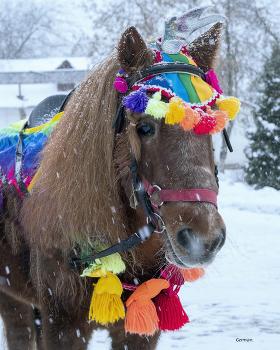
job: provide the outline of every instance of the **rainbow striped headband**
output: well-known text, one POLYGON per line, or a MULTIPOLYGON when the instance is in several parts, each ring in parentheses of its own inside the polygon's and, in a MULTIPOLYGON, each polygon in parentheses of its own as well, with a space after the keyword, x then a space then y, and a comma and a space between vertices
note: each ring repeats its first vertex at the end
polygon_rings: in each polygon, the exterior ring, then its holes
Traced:
MULTIPOLYGON (((133 85, 133 91, 123 99, 123 105, 130 110, 139 113, 144 113, 152 115, 156 119, 165 118, 165 123, 173 125, 178 123, 186 130, 192 130, 199 135, 208 133, 213 134, 221 131, 226 125, 229 119, 233 119, 239 111, 240 101, 233 97, 225 98, 221 97, 222 91, 219 86, 217 78, 213 70, 206 73, 206 81, 204 81, 198 76, 187 73, 165 73, 147 77, 138 82, 133 85), (161 95, 168 97, 171 101, 168 103, 161 101, 161 95), (214 103, 218 104, 220 110, 214 111, 210 108, 214 103), (152 98, 148 97, 147 92, 155 92, 152 98)), ((152 48, 156 54, 157 60, 157 64, 168 62, 182 62, 198 67, 196 63, 188 54, 184 46, 179 54, 168 54, 157 51, 153 43, 152 48)), ((127 85, 125 80, 128 76, 120 69, 114 84, 118 91, 125 93, 127 90, 127 85)))

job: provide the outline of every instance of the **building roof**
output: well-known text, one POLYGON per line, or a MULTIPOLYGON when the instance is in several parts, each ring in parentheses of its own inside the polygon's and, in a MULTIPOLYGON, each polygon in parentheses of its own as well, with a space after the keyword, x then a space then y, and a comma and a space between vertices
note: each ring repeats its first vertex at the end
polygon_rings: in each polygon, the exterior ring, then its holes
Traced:
MULTIPOLYGON (((48 96, 56 94, 66 94, 71 91, 58 91, 57 84, 53 83, 47 84, 0 84, 0 108, 21 108, 34 107, 48 96), (19 95, 23 96, 23 99, 18 98, 19 95)), ((8 72, 12 73, 21 72, 45 72, 54 71, 59 68, 67 66, 70 66, 77 70, 90 70, 93 65, 91 57, 59 57, 57 58, 27 59, 0 59, 0 73, 8 72)))
POLYGON ((20 72, 39 71, 41 72, 54 70, 61 66, 64 61, 68 61, 73 68, 83 70, 89 70, 93 65, 91 57, 58 57, 56 58, 52 58, 30 59, 0 59, 0 72, 20 72))

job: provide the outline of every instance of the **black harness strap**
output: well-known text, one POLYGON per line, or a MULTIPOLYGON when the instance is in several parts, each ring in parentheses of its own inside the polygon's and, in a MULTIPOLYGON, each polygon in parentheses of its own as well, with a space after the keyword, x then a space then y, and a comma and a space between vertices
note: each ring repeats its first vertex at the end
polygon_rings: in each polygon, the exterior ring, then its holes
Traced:
POLYGON ((116 126, 116 134, 119 134, 121 130, 121 124, 124 114, 125 110, 125 106, 121 103, 118 109, 115 119, 113 123, 112 128, 113 130, 116 126))
POLYGON ((130 145, 131 164, 127 164, 127 165, 130 169, 132 174, 132 182, 134 191, 136 194, 138 200, 141 204, 148 219, 152 219, 152 220, 157 228, 158 226, 158 221, 154 213, 153 207, 152 207, 149 195, 148 194, 145 190, 145 188, 140 175, 136 173, 138 168, 137 162, 134 156, 131 146, 130 145))
POLYGON ((204 72, 198 67, 190 64, 179 62, 163 62, 165 63, 160 63, 152 65, 141 71, 136 73, 132 76, 127 79, 126 80, 128 87, 128 89, 131 89, 134 84, 139 81, 151 75, 155 75, 167 73, 186 73, 198 76, 200 78, 204 81, 206 81, 206 77, 204 72))
POLYGON ((98 259, 122 251, 128 251, 134 247, 136 245, 141 242, 145 242, 155 230, 157 228, 150 222, 136 233, 130 236, 119 243, 109 248, 104 250, 97 254, 87 257, 83 259, 74 258, 72 257, 69 259, 71 264, 75 267, 77 267, 76 263, 81 263, 98 259))
POLYGON ((233 149, 228 135, 226 129, 223 129, 223 135, 228 148, 230 152, 233 152, 233 149))

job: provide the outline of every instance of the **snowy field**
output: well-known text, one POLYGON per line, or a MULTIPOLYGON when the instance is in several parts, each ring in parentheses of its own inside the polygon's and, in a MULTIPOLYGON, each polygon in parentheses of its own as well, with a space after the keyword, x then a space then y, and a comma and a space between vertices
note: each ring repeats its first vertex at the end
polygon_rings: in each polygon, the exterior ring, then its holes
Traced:
MULTIPOLYGON (((263 350, 280 348, 280 229, 280 192, 270 188, 266 188, 256 191, 242 181, 243 174, 238 171, 228 171, 220 175, 220 194, 218 198, 219 210, 227 226, 227 241, 213 264, 207 268, 205 277, 197 282, 185 284, 180 291, 180 298, 191 322, 177 332, 170 332, 163 334, 158 346, 159 350, 181 349, 202 350, 233 350, 246 349, 263 350), (237 339, 246 339, 252 341, 237 341, 237 339)), ((106 331, 101 331, 94 334, 89 349, 110 350, 110 343, 106 331)), ((0 330, 0 350, 5 350, 5 343, 0 330)))

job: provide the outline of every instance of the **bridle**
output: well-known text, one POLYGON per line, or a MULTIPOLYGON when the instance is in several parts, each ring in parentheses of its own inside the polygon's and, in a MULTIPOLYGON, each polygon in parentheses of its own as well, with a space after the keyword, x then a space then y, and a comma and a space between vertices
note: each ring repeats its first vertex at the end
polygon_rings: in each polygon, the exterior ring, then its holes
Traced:
MULTIPOLYGON (((128 251, 140 242, 144 242, 150 237, 153 232, 161 233, 165 231, 165 225, 160 213, 160 207, 165 202, 177 201, 196 202, 206 202, 214 204, 217 208, 217 195, 215 191, 204 189, 168 189, 162 190, 158 185, 149 183, 145 178, 137 173, 138 165, 131 146, 130 148, 131 163, 127 164, 130 169, 132 177, 132 193, 131 197, 134 197, 134 206, 131 205, 135 210, 138 203, 141 203, 147 219, 147 224, 134 234, 117 244, 99 253, 83 259, 70 258, 72 265, 76 266, 76 263, 91 261, 113 254, 120 251, 128 251), (152 201, 151 198, 155 190, 157 190, 160 200, 159 205, 152 201)), ((167 62, 153 65, 127 79, 128 88, 131 89, 136 82, 151 75, 166 73, 177 73, 182 72, 198 76, 204 80, 206 79, 203 71, 199 68, 190 64, 174 62, 167 62)), ((125 118, 125 107, 121 102, 111 129, 116 129, 116 134, 121 133, 122 122, 125 118)), ((224 133, 226 142, 230 151, 232 150, 225 128, 224 133)), ((218 172, 216 164, 215 167, 215 178, 218 185, 218 172)))

